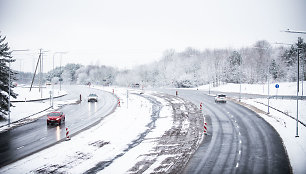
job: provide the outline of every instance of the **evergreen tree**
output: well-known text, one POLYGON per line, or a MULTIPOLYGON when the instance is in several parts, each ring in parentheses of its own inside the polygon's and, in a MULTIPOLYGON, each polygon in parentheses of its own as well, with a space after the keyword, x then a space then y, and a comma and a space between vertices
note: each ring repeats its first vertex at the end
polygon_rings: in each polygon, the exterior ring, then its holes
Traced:
POLYGON ((16 98, 17 94, 12 91, 13 86, 12 83, 13 80, 16 80, 15 75, 16 73, 12 71, 9 67, 9 63, 13 62, 16 60, 12 59, 10 48, 8 47, 8 43, 4 42, 6 38, 7 37, 2 37, 0 34, 0 118, 3 118, 3 116, 8 114, 9 96, 9 84, 10 86, 10 95, 14 98, 16 98), (10 81, 10 85, 9 82, 9 80, 10 81), (10 80, 9 79, 10 76, 10 80))

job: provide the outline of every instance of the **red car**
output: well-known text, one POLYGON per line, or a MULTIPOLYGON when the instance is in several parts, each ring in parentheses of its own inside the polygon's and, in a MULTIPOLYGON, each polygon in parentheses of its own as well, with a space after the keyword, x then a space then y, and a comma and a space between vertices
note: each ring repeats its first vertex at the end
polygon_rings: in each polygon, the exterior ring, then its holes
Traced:
POLYGON ((64 116, 63 112, 52 112, 48 114, 47 117, 47 125, 54 123, 57 123, 59 125, 63 122, 65 122, 65 114, 64 116))

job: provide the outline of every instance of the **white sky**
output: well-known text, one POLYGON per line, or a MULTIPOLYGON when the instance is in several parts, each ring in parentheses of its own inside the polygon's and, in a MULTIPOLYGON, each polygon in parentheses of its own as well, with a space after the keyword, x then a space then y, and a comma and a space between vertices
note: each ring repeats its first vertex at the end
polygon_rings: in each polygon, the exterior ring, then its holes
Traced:
MULTIPOLYGON (((305 14, 306 0, 300 0, 195 0, 65 0, 0 0, 0 28, 1 34, 7 36, 6 40, 12 49, 30 49, 30 52, 17 52, 13 54, 17 60, 13 65, 14 69, 25 71, 33 71, 35 62, 38 57, 38 49, 50 50, 46 53, 44 69, 49 71, 52 67, 52 61, 53 53, 59 51, 68 51, 62 58, 62 64, 72 63, 108 65, 120 68, 128 68, 160 59, 164 51, 168 49, 173 49, 180 51, 190 46, 202 50, 209 48, 236 48, 253 45, 256 41, 264 39, 272 43, 276 42, 295 43, 300 35, 306 41, 306 35, 284 33, 279 31, 287 29, 302 31, 306 30, 305 14)), ((59 66, 60 54, 55 54, 55 66, 59 66)))

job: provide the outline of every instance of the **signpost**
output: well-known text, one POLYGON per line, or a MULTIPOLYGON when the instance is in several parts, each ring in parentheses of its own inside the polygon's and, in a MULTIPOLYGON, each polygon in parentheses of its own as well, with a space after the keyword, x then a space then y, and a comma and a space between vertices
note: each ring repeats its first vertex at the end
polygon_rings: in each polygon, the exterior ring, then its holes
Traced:
POLYGON ((276 84, 275 86, 276 90, 276 99, 277 97, 278 92, 279 84, 276 84))

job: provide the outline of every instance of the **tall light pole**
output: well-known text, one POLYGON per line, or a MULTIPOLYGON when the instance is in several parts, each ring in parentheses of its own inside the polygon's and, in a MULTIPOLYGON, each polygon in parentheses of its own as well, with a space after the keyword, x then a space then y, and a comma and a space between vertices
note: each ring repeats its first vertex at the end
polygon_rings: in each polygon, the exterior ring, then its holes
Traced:
MULTIPOLYGON (((299 94, 298 96, 299 92, 299 50, 300 50, 302 49, 297 47, 297 95, 296 100, 297 106, 297 110, 296 113, 297 111, 296 122, 296 136, 294 137, 299 137, 298 132, 298 122, 299 122, 298 118, 298 114, 299 110, 298 109, 299 109, 298 104, 298 100, 299 94)), ((279 43, 275 43, 278 44, 289 45, 293 46, 293 44, 279 43)), ((287 31, 286 31, 284 32, 289 32, 287 31)), ((290 33, 292 33, 291 31, 290 33)))
POLYGON ((294 137, 299 137, 298 132, 298 121, 299 123, 298 118, 298 107, 299 109, 298 104, 298 98, 299 94, 298 96, 299 92, 299 52, 300 48, 297 48, 297 115, 296 122, 297 120, 296 125, 296 136, 294 137))
MULTIPOLYGON (((9 62, 9 73, 8 71, 9 75, 9 81, 8 85, 9 89, 8 94, 9 95, 8 98, 8 127, 10 127, 10 111, 11 113, 10 109, 11 101, 10 102, 11 88, 11 59, 9 62)), ((26 50, 12 50, 12 53, 15 52, 29 51, 29 49, 24 49, 26 50)))
MULTIPOLYGON (((297 115, 296 122, 297 120, 296 127, 296 136, 294 137, 299 137, 298 132, 298 121, 299 123, 298 118, 298 101, 299 85, 299 50, 302 48, 297 48, 298 55, 297 56, 298 60, 297 61, 297 115)), ((295 31, 287 29, 288 30, 282 31, 285 32, 289 33, 302 34, 306 34, 306 31, 295 31)), ((304 72, 302 73, 304 74, 304 72)), ((303 76, 304 79, 304 75, 303 76)), ((303 63, 304 65, 304 62, 303 63)))
MULTIPOLYGON (((54 52, 53 55, 53 71, 54 74, 54 64, 55 55, 58 54, 65 54, 69 52, 54 52)), ((53 83, 51 78, 52 88, 52 104, 51 105, 53 109, 54 97, 54 83, 53 83)), ((53 73, 53 78, 54 77, 55 73, 54 75, 53 73)))
POLYGON ((306 31, 296 31, 288 29, 286 30, 281 31, 284 32, 291 33, 300 34, 306 34, 306 31))

